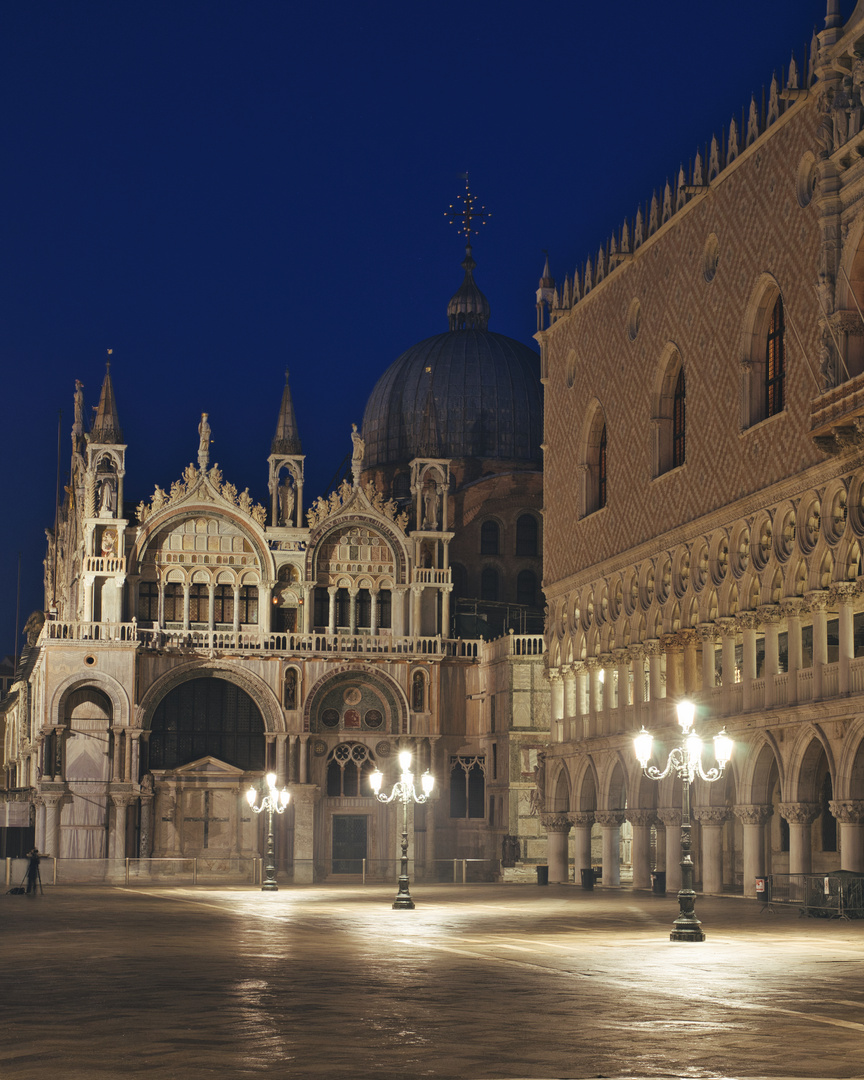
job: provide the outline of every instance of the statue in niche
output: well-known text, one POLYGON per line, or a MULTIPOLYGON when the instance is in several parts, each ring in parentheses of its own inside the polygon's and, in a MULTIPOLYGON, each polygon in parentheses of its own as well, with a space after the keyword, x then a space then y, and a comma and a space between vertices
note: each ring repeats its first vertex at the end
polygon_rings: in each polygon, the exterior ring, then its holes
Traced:
POLYGON ((820 373, 823 383, 823 390, 832 389, 835 385, 834 366, 832 361, 830 345, 827 339, 823 338, 821 342, 819 353, 820 359, 820 373))
POLYGON ((100 493, 99 514, 104 515, 113 516, 115 499, 113 480, 109 477, 104 477, 100 484, 100 493))
POLYGON ((284 684, 283 707, 287 710, 293 710, 297 708, 298 676, 295 668, 290 668, 285 672, 284 684))
POLYGON ((440 507, 440 498, 437 487, 433 484, 429 484, 424 493, 424 515, 423 528, 429 530, 438 530, 438 519, 440 507))
POLYGON ((84 430, 84 406, 83 383, 76 379, 75 384, 74 407, 73 436, 78 437, 83 436, 84 430))
POLYGON ((531 816, 537 816, 543 812, 545 796, 545 788, 546 754, 542 751, 538 751, 537 756, 537 763, 534 770, 534 779, 535 785, 530 794, 530 805, 529 812, 531 816))
POLYGON ((292 518, 295 504, 295 494, 289 478, 286 478, 284 482, 278 489, 279 515, 279 524, 285 526, 292 526, 293 522, 292 518))
POLYGON ((416 712, 423 712, 425 704, 425 682, 423 673, 420 671, 415 671, 412 681, 412 709, 416 712))
POLYGON ((356 424, 352 424, 352 431, 351 435, 352 443, 352 474, 355 486, 359 485, 360 474, 362 467, 365 451, 365 442, 358 430, 356 424))
POLYGON ((154 789, 154 779, 151 773, 147 773, 141 778, 140 785, 140 790, 142 794, 152 794, 154 789))
POLYGON ((198 426, 199 440, 198 458, 199 466, 202 470, 206 469, 209 463, 209 447, 212 441, 211 436, 211 428, 209 424, 209 413, 203 412, 201 415, 201 420, 198 426))

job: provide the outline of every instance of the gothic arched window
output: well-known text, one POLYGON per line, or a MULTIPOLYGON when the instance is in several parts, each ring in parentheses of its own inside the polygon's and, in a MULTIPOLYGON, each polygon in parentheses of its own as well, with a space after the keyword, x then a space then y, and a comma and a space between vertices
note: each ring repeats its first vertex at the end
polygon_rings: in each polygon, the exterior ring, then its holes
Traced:
POLYGON ((684 370, 682 366, 679 372, 675 387, 672 422, 672 467, 674 468, 684 464, 686 445, 685 439, 686 431, 686 391, 684 370))
POLYGON ((412 710, 416 712, 426 712, 426 681, 424 672, 420 670, 415 670, 412 677, 412 710))
POLYGON ((327 795, 331 797, 372 797, 373 793, 369 779, 370 774, 375 771, 375 763, 367 747, 358 743, 341 743, 332 750, 328 758, 326 780, 327 795))
POLYGON ((766 341, 765 364, 765 414, 766 418, 781 412, 785 406, 785 375, 786 371, 785 350, 785 322, 782 298, 778 295, 772 311, 766 341))

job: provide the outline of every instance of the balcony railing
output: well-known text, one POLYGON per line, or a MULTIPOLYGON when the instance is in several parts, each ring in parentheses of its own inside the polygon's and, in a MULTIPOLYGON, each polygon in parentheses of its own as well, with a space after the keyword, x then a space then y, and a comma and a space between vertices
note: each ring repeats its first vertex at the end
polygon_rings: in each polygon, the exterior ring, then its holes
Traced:
POLYGON ((126 557, 86 556, 84 562, 84 573, 91 574, 126 574, 126 557))
POLYGON ((420 584, 431 584, 440 585, 451 584, 451 569, 414 568, 414 582, 420 584))
POLYGON ((214 653, 282 653, 301 656, 384 656, 391 655, 478 659, 485 644, 479 639, 447 639, 437 636, 349 634, 301 633, 188 629, 152 629, 140 627, 137 623, 75 622, 47 621, 43 630, 42 640, 111 644, 119 642, 136 642, 143 649, 181 649, 214 653))

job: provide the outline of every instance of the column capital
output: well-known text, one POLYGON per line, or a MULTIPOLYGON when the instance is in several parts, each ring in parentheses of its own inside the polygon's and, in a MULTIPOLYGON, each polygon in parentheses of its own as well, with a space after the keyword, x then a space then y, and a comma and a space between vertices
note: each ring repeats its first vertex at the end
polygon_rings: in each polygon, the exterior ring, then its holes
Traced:
POLYGON ((664 826, 669 827, 680 827, 682 823, 682 809, 663 807, 656 810, 657 817, 664 826))
POLYGON ((661 642, 657 639, 647 639, 643 644, 645 655, 650 659, 659 657, 661 654, 661 642))
POLYGON ((608 652, 604 653, 601 653, 598 658, 600 665, 604 668, 608 668, 614 666, 614 658, 612 654, 608 652))
POLYGON ((683 649, 683 642, 680 633, 666 634, 660 640, 660 645, 663 651, 667 653, 677 653, 683 649))
POLYGON ((562 680, 571 681, 575 679, 575 672, 573 669, 572 665, 563 665, 561 669, 561 676, 562 680))
POLYGON ((817 803, 791 802, 789 803, 779 803, 778 809, 781 816, 790 824, 809 825, 819 816, 821 808, 817 803))
POLYGON ((773 812, 773 808, 770 804, 766 805, 756 804, 742 804, 734 807, 733 812, 741 821, 745 825, 764 825, 770 818, 773 812))
POLYGON ((630 662, 637 663, 645 659, 645 647, 641 644, 635 644, 628 647, 627 651, 630 662))
POLYGON ((861 590, 857 582, 837 582, 832 585, 828 591, 832 603, 851 603, 861 590))
POLYGON ((790 598, 781 602, 780 607, 782 616, 786 618, 797 618, 809 612, 810 608, 806 601, 800 598, 790 598))
POLYGON ((544 676, 550 683, 562 681, 563 673, 560 669, 550 668, 544 671, 544 676))
POLYGON ((137 794, 125 793, 117 793, 111 792, 110 795, 112 801, 115 807, 128 807, 138 798, 137 794))
POLYGON ((630 658, 628 648, 617 648, 613 651, 613 655, 618 667, 628 663, 630 658))
POLYGON ((589 828, 594 824, 594 811, 575 811, 568 814, 571 824, 576 827, 589 828))
POLYGON ((686 628, 679 631, 677 635, 682 647, 695 646, 697 642, 698 636, 697 630, 694 628, 686 628))
POLYGON ((782 612, 779 604, 761 605, 757 610, 757 615, 762 625, 769 625, 779 623, 782 617, 782 612))
POLYGON ((646 808, 628 808, 625 813, 626 819, 632 826, 648 826, 654 823, 657 815, 654 809, 646 808))
POLYGON ((829 803, 829 809, 838 822, 845 824, 859 824, 864 822, 864 800, 831 800, 829 803))
POLYGON ((697 624, 696 631, 703 643, 716 643, 720 636, 719 630, 716 624, 711 622, 697 624))
POLYGON ((762 623, 756 611, 740 612, 734 619, 741 631, 756 631, 762 623))
POLYGON ((739 627, 736 618, 732 617, 717 618, 716 623, 722 636, 725 637, 736 637, 739 631, 739 627))
POLYGON ((826 610, 830 604, 830 595, 828 590, 814 590, 809 592, 805 593, 805 599, 811 612, 821 612, 826 610))
POLYGON ((598 810, 594 812, 594 818, 596 823, 602 827, 619 827, 625 818, 625 812, 622 808, 617 810, 606 810, 602 811, 598 810))
POLYGON ((566 814, 544 815, 543 814, 540 819, 544 829, 548 833, 553 833, 564 834, 568 833, 573 825, 566 814))
POLYGON ((586 670, 590 673, 599 671, 602 666, 600 659, 594 657, 590 657, 583 662, 586 670))
POLYGON ((700 824, 720 826, 729 818, 729 807, 709 807, 694 807, 693 816, 700 824))

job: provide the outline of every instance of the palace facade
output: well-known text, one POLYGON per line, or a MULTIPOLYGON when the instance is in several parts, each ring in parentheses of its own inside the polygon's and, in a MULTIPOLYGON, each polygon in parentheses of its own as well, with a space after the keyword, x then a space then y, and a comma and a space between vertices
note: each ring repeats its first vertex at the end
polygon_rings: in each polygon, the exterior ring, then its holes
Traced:
POLYGON ((651 870, 665 872, 669 889, 680 887, 681 794, 678 780, 649 781, 636 762, 632 740, 643 725, 657 737, 663 765, 676 739, 675 702, 688 696, 697 706, 697 727, 705 738, 725 727, 736 745, 723 780, 693 788, 695 878, 705 892, 755 891, 757 875, 864 869, 864 605, 861 554, 864 520, 864 3, 844 25, 832 0, 805 62, 795 61, 680 173, 588 261, 557 286, 546 266, 536 298, 545 400, 544 471, 546 634, 552 691, 552 737, 545 802, 551 880, 566 880, 602 855, 604 883, 619 883, 621 829, 632 835, 627 861, 634 886, 649 886, 651 870))

